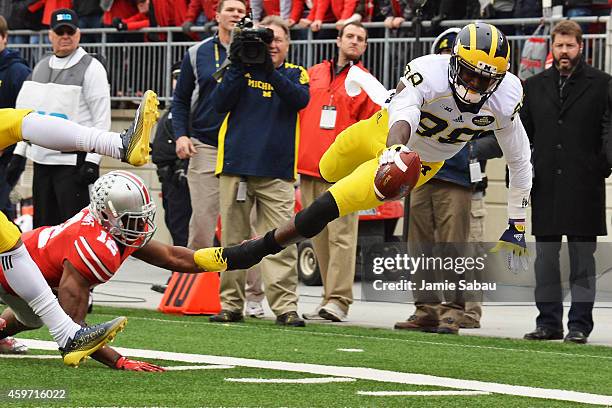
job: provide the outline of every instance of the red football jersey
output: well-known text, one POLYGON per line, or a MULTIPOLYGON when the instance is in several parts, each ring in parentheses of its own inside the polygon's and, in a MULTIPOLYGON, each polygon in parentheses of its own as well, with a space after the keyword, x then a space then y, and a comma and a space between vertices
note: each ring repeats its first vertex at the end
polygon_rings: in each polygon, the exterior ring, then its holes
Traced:
MULTIPOLYGON (((64 260, 68 260, 85 279, 93 286, 106 282, 112 277, 126 258, 138 249, 133 247, 124 247, 122 252, 114 239, 90 213, 90 209, 86 208, 59 226, 42 227, 23 234, 22 239, 29 253, 42 272, 49 286, 53 288, 58 287, 63 273, 64 260)), ((12 294, 12 291, 4 278, 4 274, 0 269, 0 284, 12 294)))

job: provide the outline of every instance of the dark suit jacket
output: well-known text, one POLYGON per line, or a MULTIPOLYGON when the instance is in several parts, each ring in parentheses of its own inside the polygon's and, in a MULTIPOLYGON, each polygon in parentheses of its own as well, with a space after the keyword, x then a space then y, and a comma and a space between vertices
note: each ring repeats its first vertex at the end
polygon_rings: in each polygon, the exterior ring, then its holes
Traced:
POLYGON ((610 75, 585 64, 581 63, 570 77, 564 91, 565 98, 562 104, 559 94, 559 74, 554 66, 528 79, 524 84, 525 98, 520 115, 532 145, 532 159, 534 166, 534 181, 532 191, 532 226, 534 235, 572 235, 587 236, 606 235, 605 208, 605 191, 604 180, 611 172, 602 145, 602 139, 607 137, 608 129, 607 119, 610 108, 610 75))

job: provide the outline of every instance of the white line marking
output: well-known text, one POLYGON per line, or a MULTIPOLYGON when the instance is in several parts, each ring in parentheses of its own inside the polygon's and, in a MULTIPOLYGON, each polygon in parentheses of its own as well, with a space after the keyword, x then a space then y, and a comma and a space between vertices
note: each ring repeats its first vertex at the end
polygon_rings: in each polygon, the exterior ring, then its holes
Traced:
POLYGON ((60 355, 31 355, 26 355, 4 354, 0 354, 0 358, 19 359, 59 359, 60 355))
POLYGON ((235 366, 229 365, 189 365, 187 366, 173 366, 163 367, 168 371, 176 371, 197 370, 221 369, 228 369, 235 368, 235 366))
MULTIPOLYGON (((461 379, 376 369, 363 367, 348 367, 261 360, 241 358, 182 353, 126 348, 116 348, 117 352, 130 357, 178 361, 192 363, 198 363, 222 365, 232 365, 245 367, 287 371, 352 378, 392 383, 433 386, 465 390, 465 389, 517 396, 558 400, 603 405, 612 405, 612 396, 574 391, 540 388, 461 379)), ((57 346, 55 342, 26 339, 18 339, 32 349, 56 350, 57 346)))
MULTIPOLYGON (((303 330, 298 331, 294 330, 278 328, 269 328, 256 326, 224 324, 203 322, 204 321, 185 321, 165 319, 140 317, 130 317, 130 319, 134 319, 150 321, 155 321, 167 323, 202 325, 211 326, 217 328, 221 327, 242 330, 240 329, 271 331, 281 331, 284 333, 302 336, 305 334, 333 337, 339 337, 400 342, 416 344, 425 344, 449 347, 495 350, 524 353, 532 353, 577 358, 590 358, 608 360, 612 360, 612 356, 606 356, 547 351, 541 350, 519 349, 503 347, 449 343, 419 340, 391 337, 382 337, 355 335, 339 333, 328 333, 303 330)), ((108 314, 98 314, 101 316, 116 316, 108 314)))
POLYGON ((363 349, 349 348, 338 348, 337 351, 350 352, 364 352, 364 350, 363 349))
POLYGON ((480 395, 488 395, 492 394, 488 392, 472 391, 358 391, 357 394, 367 396, 440 396, 461 395, 465 396, 480 395))
POLYGON ((280 378, 276 379, 256 378, 225 378, 225 381, 231 382, 246 383, 285 383, 308 384, 320 384, 324 383, 347 382, 352 382, 357 381, 353 378, 335 377, 325 377, 323 378, 306 378, 284 379, 280 378))

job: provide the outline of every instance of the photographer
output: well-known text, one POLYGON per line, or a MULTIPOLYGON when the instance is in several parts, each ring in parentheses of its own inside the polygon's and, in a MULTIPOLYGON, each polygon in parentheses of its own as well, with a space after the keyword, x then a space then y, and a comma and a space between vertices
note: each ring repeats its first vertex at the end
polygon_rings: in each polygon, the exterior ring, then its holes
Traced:
MULTIPOLYGON (((236 244, 250 238, 250 209, 256 204, 256 229, 259 234, 276 227, 292 217, 294 209, 294 190, 298 112, 307 105, 309 98, 308 75, 303 67, 284 62, 289 49, 289 29, 279 16, 268 16, 261 23, 270 30, 242 28, 234 31, 234 38, 230 48, 231 64, 225 73, 222 82, 214 90, 211 99, 216 110, 228 114, 220 130, 216 172, 219 176, 223 245, 236 244)), ((277 317, 277 324, 292 326, 303 326, 304 322, 297 314, 297 296, 296 247, 292 246, 274 256, 268 257, 260 264, 268 303, 277 317)), ((222 274, 220 292, 223 311, 210 319, 216 322, 241 322, 245 296, 246 271, 242 270, 222 274)))

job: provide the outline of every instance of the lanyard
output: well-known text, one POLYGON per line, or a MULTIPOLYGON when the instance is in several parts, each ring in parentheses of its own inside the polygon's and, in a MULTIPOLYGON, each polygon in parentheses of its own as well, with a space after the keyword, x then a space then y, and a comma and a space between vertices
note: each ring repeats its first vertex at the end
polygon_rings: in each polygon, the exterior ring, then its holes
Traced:
POLYGON ((220 59, 219 48, 217 43, 214 43, 215 65, 216 69, 219 69, 220 65, 219 63, 220 59))

